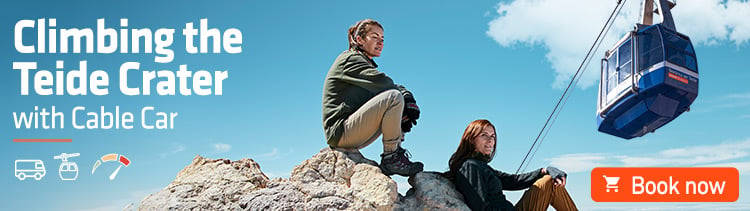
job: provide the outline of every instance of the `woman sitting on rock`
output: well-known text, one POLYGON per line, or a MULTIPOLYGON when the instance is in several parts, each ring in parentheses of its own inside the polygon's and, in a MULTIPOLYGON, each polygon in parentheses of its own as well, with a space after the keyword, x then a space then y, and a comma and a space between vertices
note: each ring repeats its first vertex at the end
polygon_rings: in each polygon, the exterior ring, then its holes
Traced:
POLYGON ((468 206, 473 210, 546 210, 551 205, 557 210, 578 210, 564 186, 566 182, 566 173, 554 167, 543 168, 523 174, 511 174, 495 170, 488 165, 495 155, 497 137, 495 127, 488 120, 480 119, 472 122, 467 126, 456 151, 449 160, 449 171, 447 175, 454 183, 458 191, 462 193, 468 206), (520 200, 514 205, 506 199, 503 190, 520 190, 527 189, 520 200))
POLYGON ((376 162, 363 157, 359 150, 369 145, 382 134, 383 148, 380 167, 384 174, 388 175, 397 174, 404 176, 411 176, 423 170, 423 164, 419 162, 411 162, 405 149, 400 146, 403 141, 404 133, 409 131, 419 117, 419 109, 412 94, 402 86, 394 84, 392 79, 377 69, 378 65, 373 61, 373 57, 379 57, 384 46, 383 26, 376 21, 371 19, 365 19, 359 21, 348 29, 349 49, 340 54, 333 63, 324 81, 322 106, 323 120, 323 125, 328 145, 335 150, 343 152, 350 158, 358 163, 366 163, 378 166, 376 162))

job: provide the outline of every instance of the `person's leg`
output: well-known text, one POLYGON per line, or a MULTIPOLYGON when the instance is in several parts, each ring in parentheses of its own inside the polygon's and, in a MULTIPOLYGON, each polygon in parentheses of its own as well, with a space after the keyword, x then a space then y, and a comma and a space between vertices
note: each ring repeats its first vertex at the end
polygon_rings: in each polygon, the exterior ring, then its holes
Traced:
MULTIPOLYGON (((399 145, 403 140, 403 133, 401 127, 402 116, 405 103, 402 94, 396 90, 387 90, 374 98, 385 97, 384 103, 385 109, 379 122, 380 124, 379 131, 382 132, 383 148, 383 154, 381 154, 381 161, 380 166, 383 173, 387 175, 398 174, 404 176, 411 176, 423 170, 423 164, 419 162, 411 162, 408 152, 399 145)), ((369 145, 376 137, 370 137, 370 140, 364 143, 363 146, 369 145)), ((368 103, 363 107, 367 106, 368 103)))
MULTIPOLYGON (((338 151, 344 153, 347 157, 353 161, 358 164, 361 163, 365 163, 374 166, 379 166, 377 162, 373 160, 367 158, 363 156, 359 150, 360 149, 352 148, 342 148, 336 147, 338 148, 333 148, 333 150, 338 151)), ((326 149, 331 149, 328 147, 326 147, 326 149)))
MULTIPOLYGON (((400 105, 386 112, 384 115, 382 123, 383 141, 384 152, 381 156, 381 164, 380 166, 383 173, 387 175, 398 174, 402 176, 411 176, 423 170, 423 164, 420 162, 414 162, 410 161, 410 156, 406 150, 399 145, 403 140, 403 133, 401 127, 401 123, 404 103, 401 103, 400 105)), ((403 101, 403 96, 399 93, 399 100, 403 101)))
POLYGON ((576 211, 578 210, 574 202, 569 194, 567 190, 564 186, 553 186, 551 206, 555 208, 555 209, 559 211, 568 210, 572 210, 576 211))
POLYGON ((547 175, 537 180, 529 189, 525 191, 521 198, 516 205, 516 209, 521 211, 532 210, 546 210, 549 206, 551 201, 552 183, 551 177, 547 175))
POLYGON ((403 108, 403 97, 398 90, 387 90, 377 95, 369 100, 347 118, 344 123, 344 131, 337 147, 342 148, 348 148, 361 149, 372 143, 380 135, 382 130, 384 144, 384 151, 389 152, 395 151, 401 139, 400 122, 393 123, 393 114, 397 112, 399 122, 403 108))
MULTIPOLYGON (((403 110, 403 96, 396 90, 389 90, 381 93, 369 100, 347 118, 344 123, 344 132, 335 150, 342 152, 357 163, 366 163, 377 166, 377 162, 366 158, 358 151, 374 142, 382 133, 384 136, 384 148, 394 152, 400 142, 400 136, 394 140, 385 138, 391 136, 391 130, 386 133, 381 132, 385 121, 390 120, 387 115, 392 115, 392 110, 403 110)), ((398 126, 400 131, 400 125, 396 125, 398 126)))
POLYGON ((546 210, 551 204, 557 211, 578 210, 564 186, 555 186, 553 181, 549 175, 545 175, 545 176, 537 180, 523 195, 516 205, 516 210, 546 210))
MULTIPOLYGON (((397 90, 387 90, 375 96, 367 102, 351 115, 344 123, 345 127, 344 132, 337 148, 347 148, 360 149, 365 147, 372 143, 382 132, 384 153, 381 156, 381 161, 380 166, 383 173, 387 175, 398 174, 404 176, 411 176, 423 170, 423 164, 418 162, 411 162, 405 149, 401 148, 400 144, 403 139, 403 133, 400 126, 403 110, 404 102, 403 95, 397 90)), ((355 153, 360 155, 358 149, 355 153)), ((347 155, 351 158, 357 156, 347 155)))
POLYGON ((399 91, 395 90, 388 90, 388 98, 397 102, 397 104, 395 104, 391 107, 387 109, 383 116, 381 123, 383 146, 383 150, 384 154, 391 153, 397 150, 404 137, 401 127, 401 122, 405 103, 403 96, 399 91))

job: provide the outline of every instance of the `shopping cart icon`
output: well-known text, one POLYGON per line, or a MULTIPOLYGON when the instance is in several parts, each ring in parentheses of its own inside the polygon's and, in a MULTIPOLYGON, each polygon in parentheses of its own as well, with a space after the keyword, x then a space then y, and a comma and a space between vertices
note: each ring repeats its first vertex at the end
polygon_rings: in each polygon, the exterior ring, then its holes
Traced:
POLYGON ((605 175, 603 175, 604 178, 607 184, 606 185, 606 192, 610 192, 610 189, 614 189, 614 192, 618 192, 618 188, 617 184, 620 178, 621 177, 608 177, 605 175))

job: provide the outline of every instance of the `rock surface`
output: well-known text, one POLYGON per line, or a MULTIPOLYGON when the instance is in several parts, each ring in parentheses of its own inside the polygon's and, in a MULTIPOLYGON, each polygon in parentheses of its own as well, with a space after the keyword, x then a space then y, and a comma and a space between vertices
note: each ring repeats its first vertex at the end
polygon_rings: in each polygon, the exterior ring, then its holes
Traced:
POLYGON ((212 160, 197 156, 192 163, 180 172, 172 183, 162 190, 146 197, 139 206, 138 210, 163 210, 167 209, 188 210, 360 210, 470 210, 463 202, 461 194, 456 191, 452 183, 438 173, 432 172, 422 172, 410 178, 409 182, 413 188, 403 197, 399 195, 396 182, 382 173, 378 167, 367 164, 357 164, 342 153, 325 148, 311 158, 294 167, 289 178, 277 178, 270 180, 261 170, 257 163, 247 158, 236 161, 231 161, 224 159, 212 160))
POLYGON ((409 182, 413 188, 408 191, 405 197, 402 198, 401 202, 396 204, 393 210, 463 210, 470 211, 470 208, 463 202, 463 195, 456 190, 454 184, 437 172, 421 172, 409 178, 409 182))
POLYGON ((214 160, 196 156, 192 163, 179 172, 175 180, 165 188, 158 192, 148 196, 140 203, 139 210, 163 210, 167 209, 188 210, 192 209, 213 210, 230 210, 239 209, 237 202, 242 195, 265 187, 269 181, 268 177, 261 171, 259 165, 254 161, 247 158, 232 162, 226 159, 220 159, 214 160))

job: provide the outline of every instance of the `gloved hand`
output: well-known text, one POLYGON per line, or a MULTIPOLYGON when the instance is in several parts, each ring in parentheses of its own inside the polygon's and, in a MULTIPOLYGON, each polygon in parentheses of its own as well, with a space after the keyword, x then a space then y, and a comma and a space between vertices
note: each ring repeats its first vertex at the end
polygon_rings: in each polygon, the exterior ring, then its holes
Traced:
POLYGON ((405 115, 402 117, 401 128, 404 133, 409 132, 410 132, 413 125, 408 117, 408 116, 405 115))
POLYGON ((401 127, 403 132, 410 132, 412 127, 417 124, 417 119, 419 118, 420 110, 419 112, 419 107, 414 102, 410 102, 405 105, 402 117, 401 127))
POLYGON ((404 88, 403 86, 400 86, 400 89, 404 97, 405 106, 404 106, 402 122, 402 132, 410 132, 412 127, 417 124, 417 120, 420 115, 420 110, 416 103, 412 93, 404 88))
POLYGON ((563 171, 557 168, 550 166, 549 165, 546 169, 547 174, 551 176, 553 179, 557 179, 566 178, 567 176, 567 174, 563 171))

